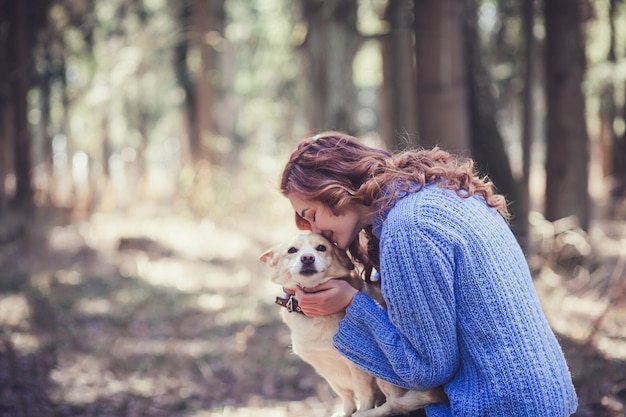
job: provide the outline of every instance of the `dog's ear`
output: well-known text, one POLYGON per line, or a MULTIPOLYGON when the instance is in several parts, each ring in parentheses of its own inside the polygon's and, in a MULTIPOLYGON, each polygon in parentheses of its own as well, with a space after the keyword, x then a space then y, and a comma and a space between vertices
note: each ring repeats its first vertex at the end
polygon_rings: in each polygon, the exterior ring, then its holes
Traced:
POLYGON ((278 262, 278 258, 276 254, 275 248, 271 248, 262 254, 259 258, 260 261, 266 263, 270 266, 275 266, 278 262))
POLYGON ((346 253, 342 251, 338 251, 338 252, 337 256, 341 264, 346 268, 350 270, 354 270, 355 267, 353 263, 346 253))
POLYGON ((352 270, 354 269, 354 265, 346 254, 346 253, 338 249, 335 249, 333 255, 334 261, 329 270, 329 275, 336 277, 339 277, 349 275, 352 270))

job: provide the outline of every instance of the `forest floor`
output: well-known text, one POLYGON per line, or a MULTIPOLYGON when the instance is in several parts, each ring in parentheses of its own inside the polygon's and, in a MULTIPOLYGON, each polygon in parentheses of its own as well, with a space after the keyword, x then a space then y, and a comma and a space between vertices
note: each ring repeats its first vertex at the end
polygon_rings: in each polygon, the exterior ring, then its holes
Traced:
MULTIPOLYGON (((290 221, 260 227, 258 218, 227 219, 219 224, 207 219, 200 221, 181 210, 143 205, 126 210, 98 212, 78 219, 54 210, 41 210, 27 229, 19 229, 20 221, 4 216, 0 222, 0 417, 73 417, 77 416, 150 417, 238 417, 327 416, 340 407, 337 398, 311 368, 289 352, 289 336, 273 302, 280 289, 268 282, 266 268, 257 260, 260 253, 295 231, 290 221)), ((535 275, 535 282, 549 319, 564 348, 581 401, 577 416, 626 417, 626 222, 603 222, 588 235, 568 226, 550 224, 536 220, 535 236, 541 236, 542 250, 529 258, 535 275)))

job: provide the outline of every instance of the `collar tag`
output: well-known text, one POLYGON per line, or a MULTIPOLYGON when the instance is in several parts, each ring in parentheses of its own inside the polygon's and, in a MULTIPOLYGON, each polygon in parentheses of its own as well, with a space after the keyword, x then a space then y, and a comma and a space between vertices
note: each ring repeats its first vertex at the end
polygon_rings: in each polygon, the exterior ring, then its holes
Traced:
POLYGON ((295 311, 296 312, 300 314, 304 314, 301 308, 298 304, 297 299, 293 296, 295 295, 290 295, 289 298, 276 297, 276 299, 275 303, 287 309, 290 313, 295 311))

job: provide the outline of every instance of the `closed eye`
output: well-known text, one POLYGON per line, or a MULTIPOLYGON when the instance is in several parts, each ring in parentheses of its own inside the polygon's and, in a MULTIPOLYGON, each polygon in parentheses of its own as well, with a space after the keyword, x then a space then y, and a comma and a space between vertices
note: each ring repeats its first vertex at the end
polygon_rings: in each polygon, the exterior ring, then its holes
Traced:
POLYGON ((316 247, 316 250, 320 252, 325 252, 327 249, 325 245, 321 244, 316 247))

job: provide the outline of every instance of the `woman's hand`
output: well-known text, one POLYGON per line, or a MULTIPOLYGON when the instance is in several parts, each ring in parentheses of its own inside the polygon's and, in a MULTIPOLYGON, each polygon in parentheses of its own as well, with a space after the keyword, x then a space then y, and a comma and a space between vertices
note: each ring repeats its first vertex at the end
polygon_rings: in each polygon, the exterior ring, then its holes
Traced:
POLYGON ((351 303, 355 293, 359 292, 347 282, 342 280, 331 280, 316 287, 304 290, 297 286, 295 296, 303 312, 308 316, 321 316, 333 314, 345 310, 351 303))

